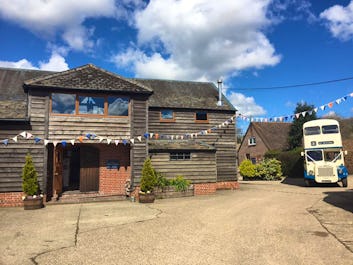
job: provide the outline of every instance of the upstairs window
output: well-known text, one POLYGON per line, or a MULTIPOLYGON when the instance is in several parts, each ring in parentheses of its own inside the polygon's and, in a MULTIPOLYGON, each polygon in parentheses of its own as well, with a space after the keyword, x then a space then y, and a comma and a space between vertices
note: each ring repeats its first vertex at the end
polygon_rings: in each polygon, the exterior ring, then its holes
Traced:
POLYGON ((114 97, 108 97, 108 115, 113 116, 128 116, 129 114, 129 100, 128 98, 114 97))
POLYGON ((320 134, 320 127, 318 126, 314 126, 312 127, 306 127, 304 130, 304 134, 307 135, 316 135, 320 134))
POLYGON ((198 111, 200 112, 196 112, 195 115, 195 121, 198 122, 204 123, 208 123, 208 117, 207 112, 203 111, 198 111))
POLYGON ((251 146, 255 146, 256 144, 256 138, 254 137, 250 137, 248 140, 248 145, 251 146))
POLYGON ((165 109, 167 110, 161 110, 160 115, 160 121, 163 122, 173 122, 175 121, 174 114, 173 110, 165 109))
POLYGON ((104 113, 104 97, 99 97, 83 96, 79 96, 79 114, 92 114, 103 115, 104 113))
POLYGON ((322 126, 322 130, 323 134, 330 134, 339 133, 339 130, 337 125, 325 125, 327 126, 322 126))
POLYGON ((171 153, 170 154, 170 160, 174 161, 179 160, 190 160, 191 158, 191 153, 189 152, 173 152, 171 153))
POLYGON ((76 115, 90 115, 113 116, 118 116, 124 117, 129 115, 129 98, 124 97, 108 96, 87 95, 75 94, 52 93, 51 98, 51 113, 55 114, 76 115))
POLYGON ((53 93, 52 96, 52 111, 53 113, 62 114, 75 114, 75 107, 76 95, 74 94, 65 94, 53 93))

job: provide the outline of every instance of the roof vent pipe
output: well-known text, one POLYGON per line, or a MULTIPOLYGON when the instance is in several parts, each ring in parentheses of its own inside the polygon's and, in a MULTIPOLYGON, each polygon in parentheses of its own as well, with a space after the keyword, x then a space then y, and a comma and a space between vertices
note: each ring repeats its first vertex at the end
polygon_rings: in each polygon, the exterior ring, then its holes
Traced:
POLYGON ((222 79, 218 79, 217 83, 218 83, 219 96, 217 104, 217 106, 222 106, 222 79))

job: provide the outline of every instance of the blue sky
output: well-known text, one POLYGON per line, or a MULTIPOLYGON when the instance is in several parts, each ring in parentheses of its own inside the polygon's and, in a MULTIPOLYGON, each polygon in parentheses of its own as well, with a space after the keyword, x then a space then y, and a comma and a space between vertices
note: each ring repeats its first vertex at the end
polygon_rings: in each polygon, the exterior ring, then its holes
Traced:
MULTIPOLYGON (((318 85, 277 89, 253 89, 318 82, 353 77, 353 1, 261 0, 220 0, 216 1, 200 0, 154 0, 150 1, 132 0, 93 0, 77 1, 55 0, 50 1, 28 0, 0 0, 0 66, 5 67, 31 68, 60 71, 90 63, 127 77, 209 81, 215 82, 220 76, 224 81, 224 92, 240 113, 248 117, 278 117, 292 114, 297 102, 304 101, 317 107, 335 100, 353 92, 353 80, 318 85)), ((344 117, 353 117, 353 97, 346 101, 327 110, 318 112, 319 117, 334 113, 344 117)), ((240 121, 239 125, 245 130, 247 122, 240 121)))

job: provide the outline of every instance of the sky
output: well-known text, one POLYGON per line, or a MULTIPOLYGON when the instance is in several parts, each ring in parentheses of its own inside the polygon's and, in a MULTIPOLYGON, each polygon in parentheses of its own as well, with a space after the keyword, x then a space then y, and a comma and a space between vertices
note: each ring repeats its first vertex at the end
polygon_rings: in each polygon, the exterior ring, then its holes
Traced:
MULTIPOLYGON (((178 80, 209 81, 216 83, 220 78, 223 82, 223 92, 242 116, 254 119, 280 117, 293 114, 297 103, 305 102, 316 107, 332 102, 353 92, 353 70, 353 0, 340 1, 276 0, 150 0, 87 0, 83 1, 61 0, 0 0, 0 67, 37 69, 61 71, 92 63, 99 67, 126 77, 178 80), (317 85, 293 86, 310 83, 322 83, 317 85), (340 82, 324 82, 348 78, 340 82)), ((344 117, 353 117, 353 97, 317 113, 319 117, 335 114, 344 117)), ((250 121, 239 119, 238 125, 244 131, 250 121)))

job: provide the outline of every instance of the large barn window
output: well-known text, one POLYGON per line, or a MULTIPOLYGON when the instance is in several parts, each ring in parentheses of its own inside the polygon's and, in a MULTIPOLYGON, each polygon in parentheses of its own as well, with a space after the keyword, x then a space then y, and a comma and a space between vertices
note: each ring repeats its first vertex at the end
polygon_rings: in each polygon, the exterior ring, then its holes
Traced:
POLYGON ((170 160, 190 160, 191 158, 191 153, 189 152, 171 152, 170 155, 170 160))
POLYGON ((52 96, 52 111, 53 113, 64 114, 75 114, 75 105, 76 95, 72 94, 67 94, 53 93, 52 96))
POLYGON ((114 97, 108 97, 108 115, 117 116, 128 116, 129 112, 129 100, 128 98, 114 97))
POLYGON ((129 98, 126 97, 108 96, 86 95, 76 94, 53 93, 51 96, 51 113, 55 114, 74 115, 90 115, 113 116, 125 117, 129 115, 129 98))
POLYGON ((79 114, 94 114, 103 115, 104 113, 104 97, 99 97, 83 96, 79 96, 79 114))

